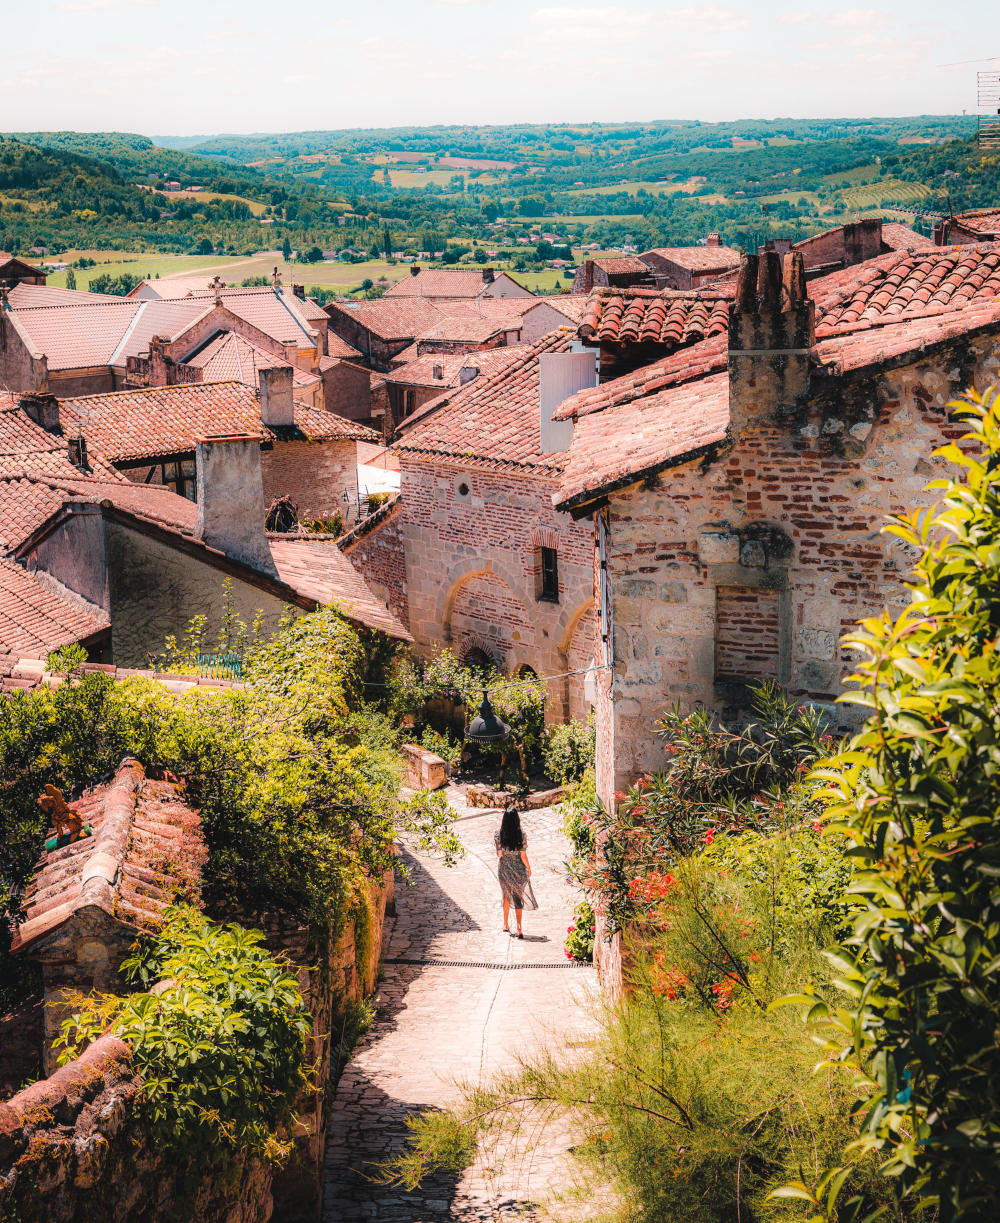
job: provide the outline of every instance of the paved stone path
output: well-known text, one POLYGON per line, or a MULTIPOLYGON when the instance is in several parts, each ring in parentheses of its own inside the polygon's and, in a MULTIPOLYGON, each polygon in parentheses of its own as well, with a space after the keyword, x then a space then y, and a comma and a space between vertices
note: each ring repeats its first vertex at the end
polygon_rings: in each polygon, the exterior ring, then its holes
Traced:
POLYGON ((461 862, 450 870, 431 855, 403 853, 413 873, 413 885, 397 887, 397 918, 389 943, 375 1022, 344 1071, 331 1112, 325 1171, 324 1223, 437 1223, 533 1216, 532 1203, 541 1203, 565 1184, 567 1133, 558 1126, 528 1152, 488 1152, 458 1179, 436 1173, 414 1194, 371 1182, 371 1166, 404 1148, 407 1116, 428 1107, 446 1108, 458 1103, 461 1082, 478 1082, 542 1047, 566 1051, 592 1031, 596 980, 593 970, 569 965, 562 946, 577 896, 567 882, 562 864, 570 853, 558 813, 550 807, 522 815, 539 911, 524 914, 524 941, 503 934, 493 835, 500 813, 467 808, 458 789, 447 794, 460 817, 455 826, 468 852, 461 862), (477 963, 548 965, 513 969, 471 966, 477 963), (456 961, 461 967, 428 962, 456 961))

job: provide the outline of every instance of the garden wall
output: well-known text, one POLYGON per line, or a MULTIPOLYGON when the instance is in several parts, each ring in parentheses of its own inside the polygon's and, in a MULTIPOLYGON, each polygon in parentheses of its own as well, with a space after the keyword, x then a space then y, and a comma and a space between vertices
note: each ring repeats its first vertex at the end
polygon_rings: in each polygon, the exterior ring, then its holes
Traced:
POLYGON ((314 1022, 308 1055, 316 1065, 316 1090, 300 1102, 294 1155, 277 1176, 254 1161, 235 1169, 230 1177, 206 1176, 192 1186, 184 1183, 188 1168, 173 1152, 157 1149, 135 1112, 140 1082, 131 1070, 129 1046, 109 1034, 98 1039, 79 1058, 0 1104, 0 1218, 26 1223, 94 1223, 95 1219, 129 1223, 177 1218, 178 1223, 265 1223, 272 1218, 287 1223, 316 1218, 321 1201, 320 1163, 325 1143, 326 1091, 332 1069, 332 1055, 350 1008, 375 988, 386 914, 393 912, 393 875, 389 871, 379 886, 372 886, 358 917, 344 927, 328 955, 310 951, 302 931, 272 935, 268 941, 272 950, 284 950, 299 966, 299 980, 314 1022))

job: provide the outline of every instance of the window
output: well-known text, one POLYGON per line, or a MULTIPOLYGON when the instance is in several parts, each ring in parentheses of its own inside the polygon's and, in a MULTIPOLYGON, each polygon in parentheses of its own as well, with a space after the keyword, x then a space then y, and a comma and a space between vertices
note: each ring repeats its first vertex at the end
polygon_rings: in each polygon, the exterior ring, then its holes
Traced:
POLYGON ((192 501, 196 501, 196 468, 194 460, 182 460, 173 462, 166 462, 162 464, 161 472, 163 485, 170 488, 178 494, 192 501))
POLYGON ((777 680, 779 676, 780 635, 779 591, 773 589, 730 586, 719 586, 717 590, 716 617, 716 680, 759 682, 763 680, 777 680))
POLYGON ((411 390, 405 390, 403 397, 403 414, 404 418, 409 417, 414 410, 414 392, 411 390))
POLYGON ((559 602, 558 554, 556 549, 543 546, 539 549, 540 555, 540 572, 537 599, 542 601, 559 602))

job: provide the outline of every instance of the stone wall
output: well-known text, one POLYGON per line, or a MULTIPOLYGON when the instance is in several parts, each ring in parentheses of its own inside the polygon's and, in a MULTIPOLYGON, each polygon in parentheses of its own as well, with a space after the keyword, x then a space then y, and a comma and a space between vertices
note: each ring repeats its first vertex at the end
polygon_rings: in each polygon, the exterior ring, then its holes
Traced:
MULTIPOLYGON (((224 572, 172 546, 123 525, 106 523, 113 661, 120 666, 146 666, 148 652, 159 653, 168 634, 180 635, 193 615, 207 615, 205 641, 214 641, 222 622, 224 572)), ((259 609, 263 611, 267 631, 274 630, 287 605, 274 595, 234 578, 231 585, 235 611, 249 624, 259 609)))
MULTIPOLYGON (((759 680, 767 669, 793 695, 828 704, 838 721, 850 716, 848 707, 833 707, 850 663, 838 641, 861 618, 905 605, 904 580, 912 560, 902 542, 879 532, 887 516, 933 501, 924 485, 947 468, 931 451, 965 431, 948 420, 946 403, 968 385, 989 386, 1000 377, 1000 347, 994 337, 983 337, 923 356, 907 367, 824 379, 814 376, 805 400, 780 419, 762 411, 747 417, 735 444, 712 463, 690 463, 611 498, 608 510, 615 666, 613 690, 598 700, 599 790, 604 799, 665 760, 651 724, 673 701, 736 713, 745 708, 746 690, 739 680, 759 680), (755 654, 747 638, 753 625, 741 624, 744 651, 755 656, 739 676, 732 648, 719 656, 717 611, 734 593, 771 613, 761 632, 769 638, 755 654)), ((731 611, 725 633, 734 632, 731 611)))
POLYGON ((131 1069, 129 1047, 111 1035, 102 1036, 76 1060, 0 1103, 0 1217, 27 1223, 92 1223, 96 1220, 136 1223, 175 1218, 217 1223, 298 1223, 317 1218, 321 1201, 320 1171, 325 1143, 326 1088, 331 1074, 333 1048, 338 1044, 348 1008, 375 988, 387 913, 393 912, 393 876, 391 871, 368 892, 366 934, 350 922, 327 952, 311 947, 301 931, 270 935, 268 946, 295 961, 301 986, 314 1020, 307 1054, 316 1066, 316 1089, 299 1102, 294 1152, 287 1166, 276 1174, 253 1161, 236 1169, 232 1178, 207 1177, 193 1187, 186 1180, 186 1167, 154 1144, 136 1114, 136 1100, 141 1085, 131 1069))
POLYGON ((802 254, 806 269, 828 265, 849 267, 882 254, 882 223, 880 218, 871 218, 835 228, 795 243, 792 248, 802 254))
POLYGON ((225 1186, 209 1178, 193 1189, 181 1184, 187 1169, 155 1144, 136 1119, 135 1104, 140 1085, 131 1070, 129 1046, 107 1034, 92 1044, 78 1059, 0 1104, 0 1218, 16 1219, 20 1223, 89 1223, 96 1219, 127 1223, 170 1218, 184 1200, 183 1217, 214 1223, 263 1223, 271 1216, 270 1174, 255 1162, 239 1169, 233 1183, 225 1186))
MULTIPOLYGON (((496 664, 513 671, 528 665, 540 676, 571 671, 570 658, 589 665, 593 599, 591 526, 556 513, 550 501, 557 482, 550 476, 493 471, 484 466, 416 457, 401 453, 402 523, 399 530, 405 556, 409 625, 419 649, 450 645, 460 656, 475 647, 486 652, 496 664), (559 602, 541 601, 536 597, 540 546, 553 547, 558 552, 559 602)), ((583 677, 549 683, 546 714, 549 719, 584 716, 583 677)))
POLYGON ((275 442, 273 449, 262 451, 261 460, 265 508, 275 499, 287 495, 296 503, 301 518, 327 518, 338 512, 353 519, 357 512, 357 442, 353 441, 275 442), (343 500, 346 491, 349 501, 343 500))

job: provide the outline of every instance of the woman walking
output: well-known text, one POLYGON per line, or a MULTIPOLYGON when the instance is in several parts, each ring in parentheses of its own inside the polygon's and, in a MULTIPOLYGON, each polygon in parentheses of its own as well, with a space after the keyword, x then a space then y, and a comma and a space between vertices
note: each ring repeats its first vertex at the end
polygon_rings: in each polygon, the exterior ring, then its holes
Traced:
POLYGON ((517 810, 512 807, 505 809, 499 830, 493 835, 499 861, 498 876, 502 892, 504 931, 509 933, 509 912, 512 904, 514 908, 517 926, 516 937, 523 938, 522 925, 522 912, 525 907, 534 910, 538 908, 530 880, 532 873, 526 850, 527 839, 521 827, 517 810))

